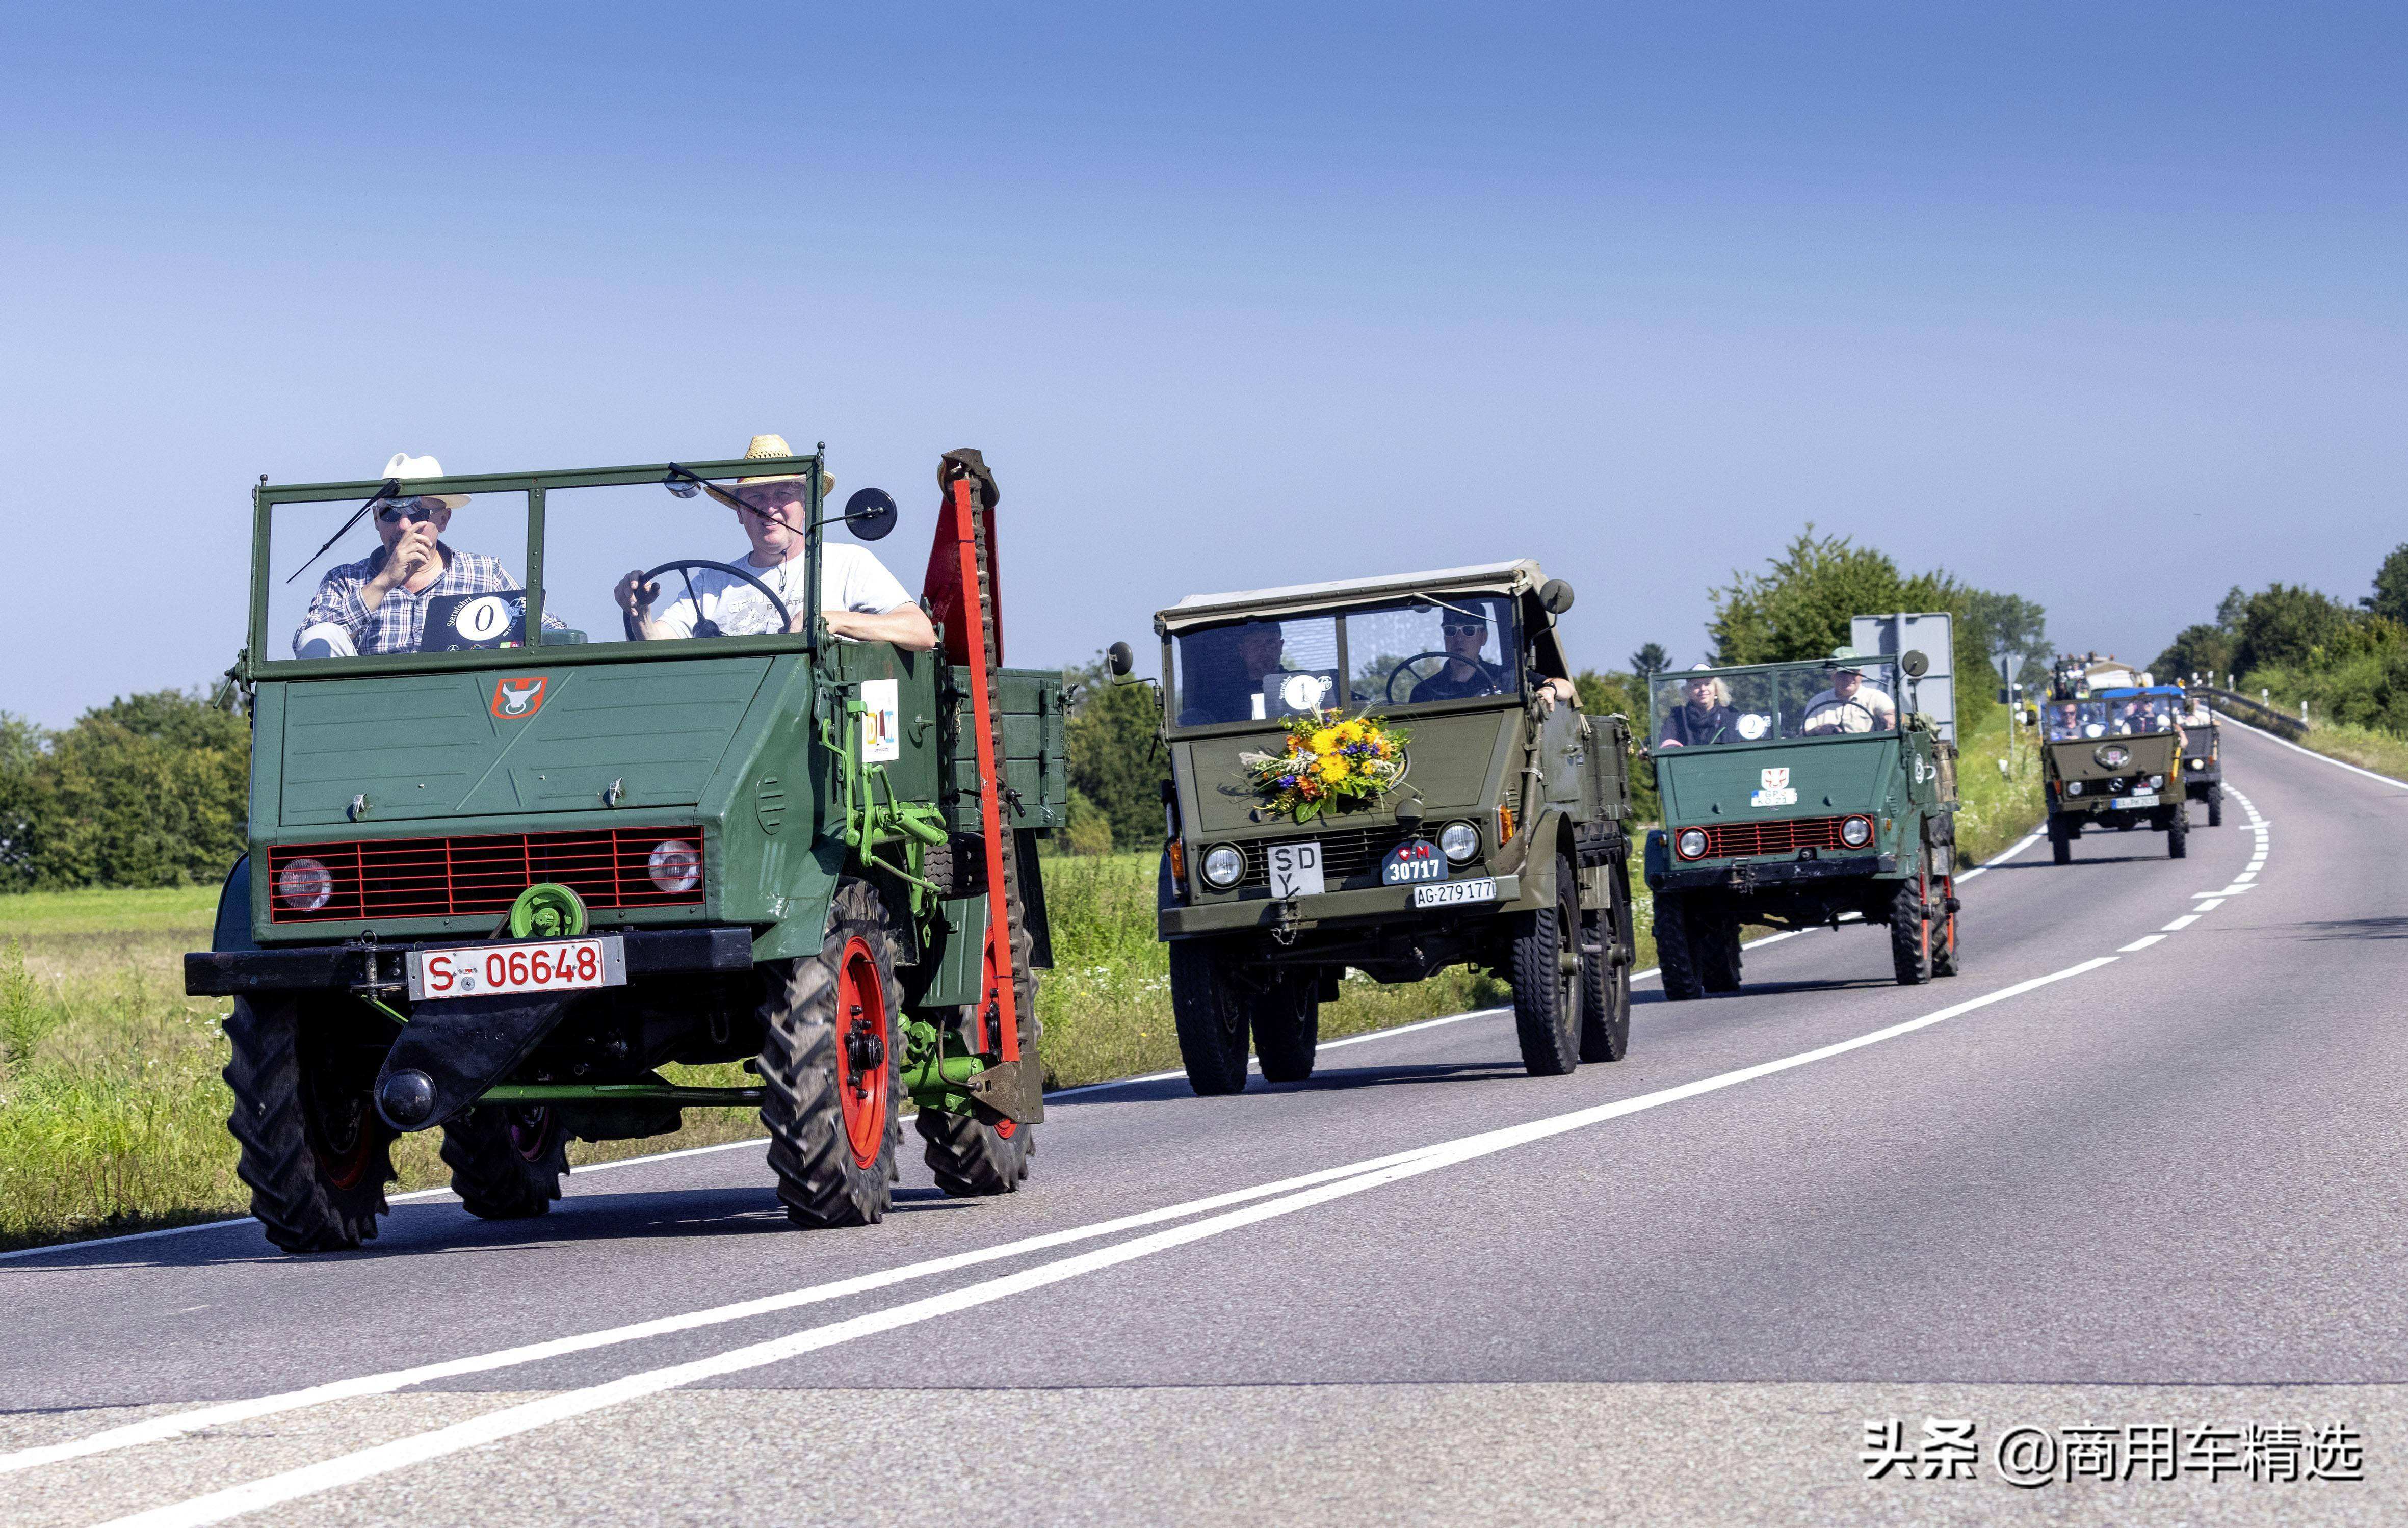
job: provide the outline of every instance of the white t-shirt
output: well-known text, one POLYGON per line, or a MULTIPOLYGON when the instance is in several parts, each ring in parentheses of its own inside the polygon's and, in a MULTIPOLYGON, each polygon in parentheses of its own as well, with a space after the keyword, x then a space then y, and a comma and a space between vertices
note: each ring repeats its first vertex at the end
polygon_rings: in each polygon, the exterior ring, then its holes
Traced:
MULTIPOLYGON (((781 630, 776 608, 749 582, 714 570, 694 567, 665 574, 659 580, 663 594, 677 596, 654 611, 652 620, 664 637, 692 636, 697 617, 713 621, 724 635, 773 634, 781 630), (685 591, 691 578, 692 597, 685 591)), ((821 609, 877 614, 912 604, 911 598, 889 571, 867 549, 835 543, 821 548, 821 609)), ((793 615, 800 616, 806 608, 805 558, 800 555, 768 568, 755 566, 748 557, 732 561, 775 592, 793 615)))
POLYGON ((1842 701, 1832 688, 1818 693, 1808 703, 1802 729, 1807 734, 1856 734, 1893 730, 1897 727, 1896 707, 1887 695, 1870 684, 1860 684, 1855 695, 1842 701))

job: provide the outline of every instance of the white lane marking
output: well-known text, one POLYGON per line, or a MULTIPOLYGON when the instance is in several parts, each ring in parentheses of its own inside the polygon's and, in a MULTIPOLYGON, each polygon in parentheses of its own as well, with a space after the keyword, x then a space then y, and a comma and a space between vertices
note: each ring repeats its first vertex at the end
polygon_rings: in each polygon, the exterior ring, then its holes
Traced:
POLYGON ((2256 889, 2255 883, 2235 883, 2225 887, 2210 891, 2195 892, 2190 894, 2195 898, 2223 898, 2240 894, 2256 889))
POLYGON ((734 1304, 473 1355, 312 1386, 282 1393, 208 1406, 109 1429, 82 1438, 0 1455, 0 1474, 184 1435, 195 1431, 344 1399, 389 1392, 414 1385, 529 1364, 574 1353, 733 1321, 867 1292, 909 1281, 1269 1197, 1411 1159, 1430 1149, 1419 1149, 1154 1209, 734 1304))
POLYGON ((2223 905, 2225 899, 2218 896, 2198 902, 2195 908, 2197 912, 2206 912, 2223 905))
MULTIPOLYGON (((2216 716, 2280 746, 2331 765, 2400 789, 2408 790, 2408 782, 2371 771, 2294 743, 2217 710, 2216 716)), ((2239 794, 2227 787, 2228 794, 2239 794)))
POLYGON ((2198 921, 2199 913, 2195 912, 2179 917, 2162 928, 2161 932, 2170 933, 2178 931, 2198 921))
POLYGON ((2045 836, 2045 827, 2033 832, 2002 852, 1956 878, 1960 883, 1973 878, 1990 868, 2002 864, 2045 836))
POLYGON ((2119 948, 2119 953, 2128 953, 2143 950, 2167 937, 2163 933, 2149 935, 2119 948))
POLYGON ((636 1399, 778 1363, 848 1341, 944 1317, 1493 1153, 1721 1090, 1885 1042, 2114 963, 2114 956, 2102 956, 1855 1038, 1638 1096, 1444 1142, 1394 1158, 1332 1170, 1333 1180, 1287 1195, 915 1301, 692 1361, 509 1407, 451 1425, 115 1520, 102 1528, 198 1528, 490 1443, 636 1399))

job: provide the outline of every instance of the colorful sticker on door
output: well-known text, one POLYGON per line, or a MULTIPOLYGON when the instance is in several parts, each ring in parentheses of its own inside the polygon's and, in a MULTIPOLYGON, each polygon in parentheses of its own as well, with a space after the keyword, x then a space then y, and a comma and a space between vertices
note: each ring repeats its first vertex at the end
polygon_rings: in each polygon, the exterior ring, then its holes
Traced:
POLYGON ((865 713, 862 719, 862 756, 865 763, 890 762, 899 760, 899 681, 892 678, 864 681, 861 690, 865 713))

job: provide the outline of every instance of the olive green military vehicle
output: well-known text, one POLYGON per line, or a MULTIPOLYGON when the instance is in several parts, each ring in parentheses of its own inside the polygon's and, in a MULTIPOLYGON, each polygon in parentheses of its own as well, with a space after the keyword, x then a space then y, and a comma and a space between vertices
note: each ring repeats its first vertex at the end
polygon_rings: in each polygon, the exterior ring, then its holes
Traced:
MULTIPOLYGON (((2186 858, 2188 829, 2182 690, 2174 686, 2118 686, 2097 689, 2060 685, 2042 710, 2042 761, 2053 859, 2057 865, 2071 863, 2072 844, 2086 832, 2150 830, 2166 833, 2170 858, 2186 858)), ((2220 823, 2220 802, 2211 801, 2211 823, 2220 823)))
POLYGON ((1747 923, 1792 929, 1861 922, 1887 933, 1897 980, 1907 985, 1957 973, 1957 901, 1955 895, 1956 749, 1915 693, 1928 663, 1918 650, 1889 658, 1841 650, 1829 660, 1712 668, 1659 676, 1652 685, 1651 754, 1662 797, 1663 827, 1649 831, 1644 852, 1645 878, 1654 894, 1654 928, 1664 990, 1673 1002, 1737 990, 1742 981, 1741 932, 1747 923))
POLYGON ((2203 697, 2186 697, 2186 708, 2182 718, 2182 776, 2186 799, 2207 804, 2207 823, 2212 828, 2222 827, 2224 791, 2220 748, 2220 727, 2203 697), (2203 722, 2193 720, 2203 715, 2203 722))
POLYGON ((1172 993, 1186 1075, 1198 1093, 1235 1093, 1246 1085, 1250 1032, 1266 1079, 1301 1081, 1314 1069, 1320 1009, 1350 968, 1384 982, 1415 982, 1454 963, 1485 964, 1512 982, 1522 1058, 1532 1075, 1568 1074, 1582 1061, 1617 1061, 1627 1049, 1632 930, 1627 867, 1627 728, 1619 717, 1585 717, 1575 707, 1555 624, 1572 592, 1527 560, 1381 578, 1189 597, 1156 616, 1163 650, 1163 706, 1171 771, 1158 930, 1169 946, 1172 993), (1279 769, 1298 770, 1288 723, 1301 717, 1332 730, 1331 748, 1379 753, 1382 735, 1405 735, 1400 750, 1383 759, 1402 776, 1362 808, 1306 817, 1276 808, 1279 769), (1368 719, 1378 731, 1363 743, 1338 741, 1343 723, 1368 719))
POLYGON ((824 513, 824 453, 587 470, 258 487, 248 651, 236 675, 250 690, 254 742, 248 852, 226 878, 210 950, 187 957, 188 991, 233 996, 230 1131, 268 1238, 291 1251, 337 1250, 377 1235, 397 1135, 434 1128, 467 1210, 489 1219, 542 1214, 559 1195, 568 1143, 662 1135, 695 1107, 758 1109, 780 1193, 795 1222, 818 1227, 876 1221, 887 1208, 907 1099, 939 1185, 956 1195, 1016 1191, 1042 1113, 1033 969, 1051 963, 1034 835, 1065 821, 1059 675, 1003 668, 992 577, 994 481, 976 451, 948 453, 926 587, 936 650, 831 635, 821 588, 899 589, 860 547, 823 544, 824 523, 874 539, 895 524, 893 498, 863 489, 841 515, 824 513), (412 533, 439 556, 439 579, 364 600, 362 581, 408 554, 412 533), (742 1074, 678 1078, 664 1069, 736 1063, 742 1074))

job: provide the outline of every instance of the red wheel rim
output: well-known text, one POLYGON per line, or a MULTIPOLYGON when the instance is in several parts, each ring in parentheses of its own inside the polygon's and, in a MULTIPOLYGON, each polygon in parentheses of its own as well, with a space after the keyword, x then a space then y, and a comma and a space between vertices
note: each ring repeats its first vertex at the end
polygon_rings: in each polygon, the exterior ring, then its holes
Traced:
POLYGON ((867 1168, 876 1164, 884 1142, 890 1096, 891 1068, 886 1059, 891 1053, 882 977, 868 943, 858 935, 849 938, 840 959, 837 986, 838 1021, 837 1048, 840 1101, 848 1143, 857 1165, 867 1168))
POLYGON ((347 1121, 349 1143, 329 1149, 311 1146, 322 1174, 329 1185, 339 1190, 349 1190, 356 1186, 366 1175, 373 1141, 374 1123, 367 1118, 368 1107, 364 1099, 358 1106, 355 1115, 347 1121))

